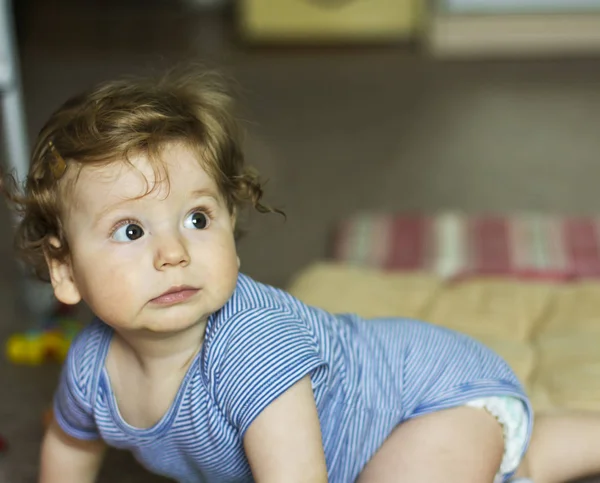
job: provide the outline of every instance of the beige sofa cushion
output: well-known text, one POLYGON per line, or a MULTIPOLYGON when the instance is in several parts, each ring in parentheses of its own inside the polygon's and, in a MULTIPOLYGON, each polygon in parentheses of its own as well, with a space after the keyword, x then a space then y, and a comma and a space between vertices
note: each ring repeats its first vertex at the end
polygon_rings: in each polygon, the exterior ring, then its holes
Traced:
POLYGON ((564 408, 600 410, 600 282, 583 282, 568 284, 555 284, 491 278, 475 278, 449 283, 428 274, 418 273, 381 272, 376 270, 323 262, 314 264, 297 275, 288 288, 291 293, 307 303, 334 312, 354 312, 364 317, 401 316, 421 319, 466 333, 482 341, 507 360, 525 386, 536 409, 564 408))

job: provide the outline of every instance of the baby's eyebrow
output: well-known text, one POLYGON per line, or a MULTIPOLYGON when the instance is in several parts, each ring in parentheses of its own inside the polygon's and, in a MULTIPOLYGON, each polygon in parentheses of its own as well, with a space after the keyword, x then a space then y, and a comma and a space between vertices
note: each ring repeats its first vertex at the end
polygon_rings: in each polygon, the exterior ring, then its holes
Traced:
POLYGON ((94 224, 98 224, 101 220, 112 212, 116 210, 126 204, 136 199, 135 198, 124 199, 116 203, 111 204, 105 207, 101 210, 98 213, 94 218, 94 224))
POLYGON ((213 190, 209 188, 201 188, 196 190, 192 191, 191 196, 197 198, 204 197, 208 197, 212 198, 216 201, 218 201, 219 197, 217 193, 213 190))

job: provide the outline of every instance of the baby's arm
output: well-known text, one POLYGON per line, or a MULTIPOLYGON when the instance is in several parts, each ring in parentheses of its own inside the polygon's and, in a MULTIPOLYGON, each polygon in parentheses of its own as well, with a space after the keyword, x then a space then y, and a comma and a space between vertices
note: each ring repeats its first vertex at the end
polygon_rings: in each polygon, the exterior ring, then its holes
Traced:
POLYGON ((298 483, 307 482, 314 483, 327 482, 327 472, 322 442, 319 420, 311 384, 310 376, 305 376, 265 408, 250 425, 244 437, 244 446, 256 483, 283 482, 298 483))
POLYGON ((42 447, 40 478, 40 483, 91 483, 95 481, 105 452, 105 446, 101 439, 89 441, 75 439, 65 433, 56 422, 52 421, 45 435, 42 447))
POLYGON ((220 410, 226 417, 230 425, 243 436, 244 449, 254 478, 258 483, 279 483, 283 481, 293 483, 324 483, 328 480, 318 412, 314 392, 328 374, 328 367, 308 326, 287 308, 253 307, 239 312, 229 319, 221 337, 212 343, 215 360, 215 398, 220 410))
POLYGON ((67 358, 63 366, 57 389, 54 396, 53 418, 42 443, 40 483, 68 482, 87 483, 95 481, 101 463, 105 445, 101 440, 94 415, 93 404, 95 392, 94 388, 104 360, 97 360, 99 340, 107 333, 104 325, 94 322, 81 330, 71 344, 67 358))

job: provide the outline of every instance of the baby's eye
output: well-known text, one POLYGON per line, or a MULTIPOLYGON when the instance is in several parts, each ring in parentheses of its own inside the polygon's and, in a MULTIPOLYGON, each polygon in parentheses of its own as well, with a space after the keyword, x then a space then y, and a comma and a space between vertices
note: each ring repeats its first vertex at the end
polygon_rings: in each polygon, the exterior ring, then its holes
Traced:
POLYGON ((124 225, 113 232, 112 237, 115 241, 122 242, 134 241, 140 238, 144 235, 144 231, 138 224, 132 223, 124 225))
POLYGON ((198 229, 202 230, 208 227, 210 221, 208 216, 203 212, 197 211, 192 213, 185 219, 184 224, 185 228, 198 229))

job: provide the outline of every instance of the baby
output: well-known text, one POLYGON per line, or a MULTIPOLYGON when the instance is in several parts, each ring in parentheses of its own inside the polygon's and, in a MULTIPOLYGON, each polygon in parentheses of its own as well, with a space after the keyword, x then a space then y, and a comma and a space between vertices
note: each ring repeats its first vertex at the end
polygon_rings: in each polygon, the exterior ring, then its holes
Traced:
POLYGON ((536 478, 536 483, 561 481, 600 469, 600 423, 595 415, 539 417, 526 462, 522 462, 534 427, 531 406, 513 372, 499 356, 469 337, 421 322, 403 319, 362 320, 356 315, 327 313, 240 273, 235 240, 237 214, 248 204, 261 212, 275 211, 262 204, 259 179, 246 167, 229 96, 214 76, 191 71, 160 78, 108 82, 68 101, 53 114, 38 136, 24 193, 9 195, 23 213, 17 240, 22 253, 40 277, 50 281, 58 300, 68 305, 85 301, 97 318, 73 341, 54 399, 54 419, 43 441, 40 482, 82 483, 95 481, 106 445, 129 450, 149 470, 181 482, 418 482, 473 483, 508 481, 515 473, 536 478), (579 444, 567 443, 569 435, 577 435, 579 444))

